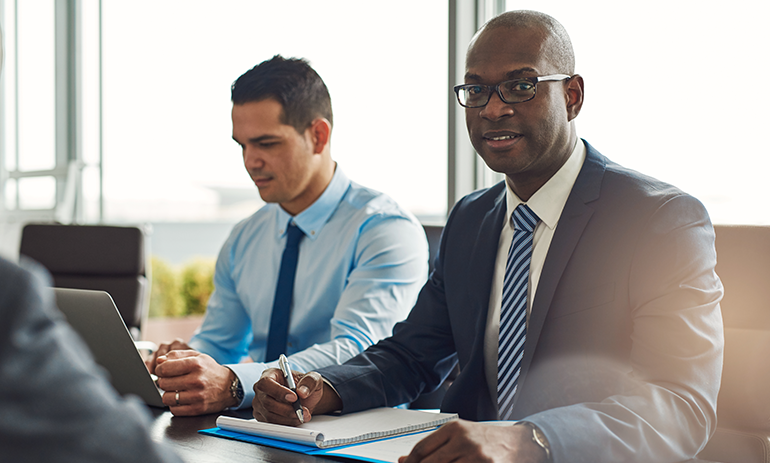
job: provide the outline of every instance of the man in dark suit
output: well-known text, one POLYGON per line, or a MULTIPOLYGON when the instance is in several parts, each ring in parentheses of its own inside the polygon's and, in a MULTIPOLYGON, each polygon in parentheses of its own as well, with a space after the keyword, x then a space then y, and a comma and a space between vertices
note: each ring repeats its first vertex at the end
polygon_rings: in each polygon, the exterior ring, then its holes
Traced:
MULTIPOLYGON (((374 407, 399 405, 437 387, 458 361, 461 372, 447 392, 441 408, 465 419, 446 425, 419 443, 403 461, 612 462, 676 462, 694 457, 703 447, 716 427, 716 404, 722 365, 721 283, 715 273, 714 231, 702 203, 678 189, 615 164, 577 136, 574 120, 583 106, 583 77, 574 74, 574 56, 568 34, 556 20, 539 12, 507 12, 486 24, 471 42, 467 56, 465 84, 455 89, 466 113, 469 136, 478 153, 492 169, 505 174, 505 182, 467 196, 456 203, 444 229, 434 271, 407 320, 395 327, 393 335, 343 364, 300 377, 298 393, 307 416, 338 410, 346 413, 374 407), (516 426, 495 426, 467 421, 520 420, 516 426), (521 313, 507 310, 520 302, 521 313), (519 325, 509 319, 521 316, 519 325)), ((262 420, 296 425, 291 406, 296 396, 283 387, 279 373, 268 370, 255 386, 254 416, 262 420)))

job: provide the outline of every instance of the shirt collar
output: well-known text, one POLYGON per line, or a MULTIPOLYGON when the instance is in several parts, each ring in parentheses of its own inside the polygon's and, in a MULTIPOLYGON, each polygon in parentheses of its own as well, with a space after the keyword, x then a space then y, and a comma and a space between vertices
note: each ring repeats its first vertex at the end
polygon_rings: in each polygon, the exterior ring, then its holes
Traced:
MULTIPOLYGON (((526 203, 546 226, 551 229, 555 229, 562 211, 582 166, 586 156, 585 144, 578 138, 575 146, 567 161, 541 188, 534 193, 526 203)), ((518 205, 524 203, 511 188, 506 180, 507 218, 518 205)), ((506 225, 512 226, 511 220, 507 220, 506 225)))
POLYGON ((276 204, 278 229, 279 236, 283 237, 290 222, 296 224, 303 232, 306 238, 315 240, 323 227, 337 208, 344 196, 350 186, 351 182, 337 164, 332 180, 318 199, 306 209, 297 215, 292 216, 276 204))

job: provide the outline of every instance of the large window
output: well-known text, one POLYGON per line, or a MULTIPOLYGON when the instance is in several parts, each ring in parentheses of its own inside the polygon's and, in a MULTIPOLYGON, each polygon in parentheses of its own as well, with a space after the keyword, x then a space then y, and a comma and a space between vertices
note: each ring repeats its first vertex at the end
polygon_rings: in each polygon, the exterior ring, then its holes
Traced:
POLYGON ((612 160, 675 185, 699 198, 706 206, 714 223, 770 224, 770 184, 766 179, 770 161, 770 149, 765 135, 770 123, 770 93, 765 91, 764 76, 770 75, 770 62, 766 58, 770 45, 770 31, 765 23, 770 16, 770 3, 752 0, 735 0, 729 3, 691 0, 650 0, 642 2, 539 0, 508 0, 507 9, 536 9, 556 17, 569 30, 576 53, 576 72, 585 77, 586 95, 583 110, 577 120, 578 133, 612 160))
POLYGON ((542 0, 395 0, 387 2, 348 0, 274 2, 257 0, 163 0, 109 1, 91 0, 0 0, 0 16, 5 34, 6 64, 0 82, 0 253, 17 246, 6 224, 41 219, 86 222, 150 222, 154 224, 153 249, 158 252, 176 246, 179 260, 189 253, 214 254, 232 223, 251 213, 262 204, 241 163, 240 151, 231 138, 229 84, 244 71, 275 54, 307 58, 329 85, 335 111, 332 155, 353 180, 385 192, 426 221, 441 220, 453 198, 498 179, 473 158, 461 114, 452 104, 450 86, 461 81, 465 47, 477 25, 503 9, 536 9, 554 15, 571 32, 577 56, 577 70, 586 80, 586 101, 577 123, 579 134, 616 162, 673 183, 702 200, 716 223, 770 224, 769 188, 764 180, 770 157, 763 135, 770 122, 770 95, 761 88, 770 68, 766 56, 770 35, 764 23, 770 12, 767 2, 736 0, 726 8, 716 2, 691 0, 638 2, 542 0), (193 238, 193 223, 200 235, 193 238))
POLYGON ((7 61, 0 93, 0 161, 0 233, 4 238, 0 253, 13 254, 21 225, 28 220, 59 220, 64 222, 151 223, 153 252, 178 263, 194 255, 214 256, 232 224, 254 212, 262 203, 242 164, 240 148, 231 140, 230 85, 241 73, 276 54, 307 58, 329 86, 334 112, 332 155, 351 180, 387 193, 423 220, 440 222, 447 212, 448 7, 444 1, 415 2, 408 0, 381 2, 296 0, 291 2, 183 0, 138 0, 129 2, 90 0, 0 0, 0 19, 6 32, 7 61))
POLYGON ((231 139, 229 86, 241 73, 276 54, 307 58, 330 88, 334 113, 332 156, 352 180, 387 193, 418 216, 441 217, 446 213, 447 89, 447 10, 443 2, 416 2, 409 0, 364 3, 358 0, 273 2, 248 0, 221 2, 199 0, 139 0, 128 2, 103 2, 103 118, 105 219, 109 221, 184 221, 237 220, 253 212, 259 204, 257 191, 243 168, 240 149, 231 139))

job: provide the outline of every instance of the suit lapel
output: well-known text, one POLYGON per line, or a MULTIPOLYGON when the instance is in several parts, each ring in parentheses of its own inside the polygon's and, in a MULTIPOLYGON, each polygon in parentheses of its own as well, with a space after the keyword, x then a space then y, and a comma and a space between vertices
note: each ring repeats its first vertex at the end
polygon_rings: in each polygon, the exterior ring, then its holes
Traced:
POLYGON ((472 293, 475 297, 474 304, 478 306, 478 313, 483 317, 483 323, 486 323, 490 294, 494 272, 500 236, 505 218, 506 204, 505 197, 505 188, 502 188, 500 194, 496 196, 493 207, 485 215, 478 230, 473 252, 468 266, 476 272, 472 293))
POLYGON ((527 330, 525 349, 519 383, 524 384, 546 318, 561 277, 583 232, 593 213, 593 209, 586 204, 599 198, 600 188, 607 160, 586 142, 587 151, 586 158, 563 210, 548 251, 538 285, 527 330))
POLYGON ((496 195, 494 205, 485 215, 478 230, 475 244, 469 265, 476 273, 471 291, 474 296, 473 305, 473 310, 478 313, 475 330, 476 336, 473 343, 469 362, 465 369, 465 380, 475 384, 474 391, 476 399, 475 410, 469 411, 471 416, 475 419, 489 420, 496 419, 497 415, 496 397, 490 397, 485 371, 484 344, 492 282, 494 277, 495 264, 500 236, 505 218, 506 206, 506 196, 504 184, 501 182, 500 194, 496 195))

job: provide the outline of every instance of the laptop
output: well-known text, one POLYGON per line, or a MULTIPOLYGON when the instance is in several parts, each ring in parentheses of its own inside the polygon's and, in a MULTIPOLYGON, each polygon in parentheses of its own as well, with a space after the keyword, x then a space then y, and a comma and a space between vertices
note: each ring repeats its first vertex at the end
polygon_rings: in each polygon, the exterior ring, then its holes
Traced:
POLYGON ((55 296, 58 307, 65 316, 68 322, 83 339, 91 351, 97 364, 106 369, 113 387, 122 395, 132 394, 138 396, 151 406, 166 408, 162 401, 162 391, 158 389, 121 317, 113 300, 107 292, 101 291, 58 288, 54 288, 55 296))

